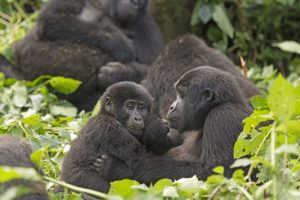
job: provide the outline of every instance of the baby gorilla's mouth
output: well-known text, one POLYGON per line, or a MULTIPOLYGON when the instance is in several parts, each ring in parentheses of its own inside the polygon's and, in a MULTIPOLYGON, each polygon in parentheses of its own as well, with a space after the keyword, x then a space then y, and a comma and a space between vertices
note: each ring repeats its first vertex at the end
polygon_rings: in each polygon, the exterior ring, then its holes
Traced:
POLYGON ((132 135, 138 139, 142 137, 143 133, 143 130, 145 129, 138 127, 129 127, 129 130, 128 130, 132 135))
POLYGON ((143 127, 134 127, 132 126, 128 128, 131 130, 143 130, 143 127))

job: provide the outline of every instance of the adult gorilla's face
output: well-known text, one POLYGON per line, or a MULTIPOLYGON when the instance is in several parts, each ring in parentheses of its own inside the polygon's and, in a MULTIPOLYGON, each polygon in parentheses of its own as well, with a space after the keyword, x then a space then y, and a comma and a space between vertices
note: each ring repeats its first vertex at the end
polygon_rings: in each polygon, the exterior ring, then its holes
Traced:
POLYGON ((195 81, 194 80, 190 73, 186 73, 188 74, 183 75, 175 85, 175 87, 177 94, 177 98, 170 107, 167 117, 170 126, 175 129, 182 133, 183 131, 192 130, 198 130, 203 128, 204 123, 207 116, 212 107, 212 102, 214 94, 212 90, 208 88, 202 88, 201 82, 195 81))

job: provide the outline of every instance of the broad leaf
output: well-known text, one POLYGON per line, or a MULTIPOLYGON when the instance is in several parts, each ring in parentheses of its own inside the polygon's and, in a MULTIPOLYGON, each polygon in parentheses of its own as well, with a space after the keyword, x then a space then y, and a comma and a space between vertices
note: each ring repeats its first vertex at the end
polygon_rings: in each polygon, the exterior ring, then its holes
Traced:
POLYGON ((281 50, 289 52, 294 53, 300 54, 300 43, 293 41, 285 41, 283 42, 282 42, 274 44, 274 46, 280 48, 281 50))
POLYGON ((79 87, 81 83, 82 82, 71 78, 60 77, 58 76, 59 77, 54 77, 49 80, 51 86, 59 92, 63 94, 70 94, 76 91, 79 87))
POLYGON ((224 5, 220 4, 214 6, 213 18, 214 20, 217 24, 220 29, 227 35, 231 38, 233 38, 234 33, 234 29, 229 19, 225 9, 224 5))

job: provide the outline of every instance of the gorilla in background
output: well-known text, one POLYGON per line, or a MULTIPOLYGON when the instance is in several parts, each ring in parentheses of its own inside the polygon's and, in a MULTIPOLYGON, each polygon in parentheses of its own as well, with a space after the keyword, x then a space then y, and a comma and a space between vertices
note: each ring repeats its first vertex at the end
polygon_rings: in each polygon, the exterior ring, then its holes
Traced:
POLYGON ((222 53, 206 45, 201 39, 194 35, 185 35, 173 41, 166 46, 150 69, 146 78, 143 83, 154 98, 154 111, 160 114, 161 117, 165 117, 171 104, 176 98, 176 94, 173 87, 175 82, 186 72, 189 70, 197 67, 206 65, 214 67, 227 72, 233 75, 242 91, 243 95, 247 98, 260 94, 259 90, 246 78, 239 72, 231 61, 222 53))
POLYGON ((80 109, 91 109, 94 105, 105 88, 113 83, 127 80, 139 82, 146 76, 149 66, 154 61, 161 51, 163 44, 160 32, 154 20, 149 12, 150 0, 50 0, 43 8, 39 15, 36 27, 34 27, 22 41, 16 43, 15 47, 16 61, 15 70, 21 73, 25 79, 32 79, 44 74, 53 75, 57 75, 74 78, 83 81, 83 83, 75 94, 65 97, 68 99, 80 109))
MULTIPOLYGON (((217 166, 222 165, 225 169, 225 175, 229 177, 233 173, 229 166, 234 162, 233 153, 233 148, 236 140, 243 128, 242 121, 246 117, 252 112, 252 109, 237 83, 236 77, 226 72, 213 67, 202 66, 192 69, 187 72, 176 82, 175 87, 177 98, 172 104, 168 112, 167 117, 171 127, 179 131, 180 133, 193 134, 193 138, 184 148, 178 147, 172 149, 162 156, 139 158, 136 166, 133 170, 133 178, 142 183, 153 183, 162 178, 178 179, 195 175, 200 179, 203 180, 213 173, 212 169, 217 166)), ((106 166, 110 165, 110 157, 101 158, 100 166, 106 166)))
POLYGON ((0 54, 0 72, 4 74, 7 77, 14 78, 18 79, 22 77, 21 76, 13 70, 12 65, 4 56, 0 54))
MULTIPOLYGON (((33 168, 38 171, 36 167, 30 160, 30 156, 32 152, 31 146, 22 139, 14 136, 0 136, 0 166, 22 167, 33 168)), ((41 182, 36 182, 18 179, 0 184, 0 196, 7 190, 12 187, 19 186, 24 186, 32 190, 32 191, 15 199, 18 200, 48 200, 48 195, 45 189, 45 185, 41 182)))

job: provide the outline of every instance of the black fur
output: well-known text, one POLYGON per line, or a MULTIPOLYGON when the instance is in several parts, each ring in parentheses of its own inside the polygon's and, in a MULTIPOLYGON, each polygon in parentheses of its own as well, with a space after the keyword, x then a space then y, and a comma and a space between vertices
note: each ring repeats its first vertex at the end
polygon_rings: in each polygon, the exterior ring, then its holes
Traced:
MULTIPOLYGON (((31 146, 22 139, 14 136, 0 136, 0 165, 5 166, 18 167, 22 167, 33 168, 38 171, 36 167, 30 160, 30 156, 32 152, 31 146)), ((45 185, 41 182, 35 182, 18 179, 1 184, 0 185, 0 196, 7 190, 12 187, 19 186, 23 186, 27 187, 32 190, 32 192, 21 196, 15 200, 48 200, 48 195, 45 189, 45 185)))
POLYGON ((217 166, 221 165, 225 167, 225 175, 230 176, 233 170, 228 167, 233 163, 233 147, 235 142, 243 127, 242 120, 250 114, 252 110, 237 84, 235 77, 228 73, 212 67, 199 67, 188 71, 177 81, 175 87, 178 97, 176 101, 172 104, 168 113, 168 117, 171 127, 176 128, 182 133, 190 134, 193 138, 184 148, 177 147, 171 150, 164 155, 159 157, 144 159, 134 171, 133 177, 137 180, 143 183, 150 183, 162 178, 166 178, 177 179, 185 177, 190 177, 196 174, 198 178, 203 180, 212 174, 212 169, 217 166))
POLYGON ((105 192, 109 191, 109 183, 110 181, 132 177, 132 169, 134 169, 138 159, 145 158, 146 154, 145 149, 145 145, 151 150, 161 153, 167 150, 166 147, 171 148, 171 141, 166 137, 169 130, 163 121, 154 116, 150 113, 152 98, 143 86, 130 82, 121 82, 108 87, 106 91, 101 98, 101 111, 86 124, 78 138, 73 143, 70 151, 65 158, 62 171, 62 179, 69 183, 79 186, 105 192), (145 124, 143 135, 140 137, 132 132, 130 121, 132 117, 127 112, 125 103, 129 100, 135 100, 139 102, 143 102, 146 110, 141 107, 139 111, 145 124), (108 168, 96 162, 97 158, 104 154, 107 155, 111 161, 108 168), (155 145, 156 139, 156 135, 159 143, 166 146, 159 147, 155 145), (150 134, 155 134, 154 138, 150 134))
POLYGON ((222 53, 208 46, 200 39, 194 35, 185 35, 173 41, 167 45, 152 66, 143 84, 144 84, 154 98, 153 110, 161 115, 161 117, 165 117, 171 104, 176 99, 176 94, 173 85, 184 73, 191 69, 201 66, 211 66, 230 73, 234 76, 244 96, 248 98, 252 96, 260 94, 259 90, 246 78, 239 72, 231 61, 222 53))
POLYGON ((12 66, 13 66, 4 56, 0 54, 0 72, 1 72, 7 77, 18 79, 22 78, 21 77, 18 73, 14 71, 12 66))
POLYGON ((19 72, 27 79, 32 79, 44 74, 55 75, 59 75, 74 78, 83 81, 79 91, 68 97, 79 108, 91 109, 99 97, 99 94, 110 84, 124 80, 141 81, 147 73, 148 67, 147 65, 153 62, 158 55, 162 47, 162 39, 158 28, 149 12, 148 0, 140 0, 136 1, 126 0, 50 0, 43 8, 40 13, 36 27, 21 41, 15 45, 15 50, 17 62, 15 70, 19 72), (118 63, 112 66, 109 62, 118 60, 118 63))

